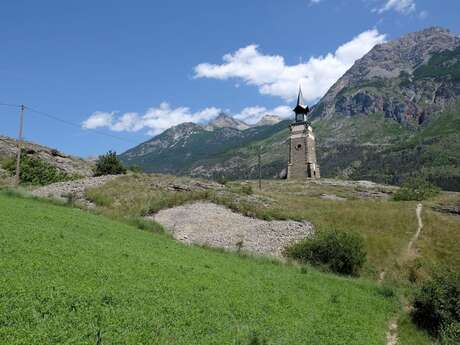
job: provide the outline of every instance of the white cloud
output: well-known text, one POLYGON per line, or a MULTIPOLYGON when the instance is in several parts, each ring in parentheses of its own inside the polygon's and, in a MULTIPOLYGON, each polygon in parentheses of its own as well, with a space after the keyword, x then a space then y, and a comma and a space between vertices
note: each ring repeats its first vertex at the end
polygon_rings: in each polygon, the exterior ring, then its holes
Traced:
POLYGON ((212 107, 203 109, 203 110, 196 112, 191 112, 188 107, 171 108, 169 104, 163 101, 158 108, 149 108, 142 118, 143 122, 143 126, 148 128, 149 130, 148 134, 152 135, 156 135, 173 126, 186 122, 202 123, 210 120, 218 115, 222 111, 218 108, 212 107))
POLYGON ((411 13, 415 11, 416 7, 415 0, 387 0, 385 4, 376 12, 381 13, 392 10, 394 10, 402 14, 406 15, 411 13))
POLYGON ((272 109, 267 109, 266 107, 258 106, 253 106, 251 107, 247 107, 243 109, 239 113, 234 115, 235 118, 245 122, 249 124, 254 124, 260 120, 264 116, 268 114, 272 115, 276 115, 280 117, 285 118, 289 117, 293 115, 292 109, 288 106, 279 106, 272 109))
POLYGON ((117 119, 115 123, 111 124, 110 128, 114 131, 115 131, 122 132, 120 131, 136 132, 143 128, 144 127, 143 123, 143 119, 137 114, 139 113, 132 112, 131 112, 123 114, 120 118, 117 119))
MULTIPOLYGON (((133 112, 128 112, 118 116, 116 112, 103 112, 99 111, 95 112, 82 122, 82 128, 87 129, 107 128, 112 131, 121 132, 137 132, 143 130, 147 130, 147 134, 154 136, 173 126, 186 122, 191 122, 201 124, 205 124, 222 112, 221 108, 209 107, 193 113, 188 107, 182 107, 172 108, 167 102, 163 102, 157 107, 149 108, 143 115, 133 112)), ((292 111, 290 107, 286 106, 280 106, 270 109, 261 106, 245 107, 238 113, 229 115, 253 125, 267 114, 277 115, 283 118, 292 116, 292 111)))
POLYGON ((211 78, 225 80, 232 78, 242 79, 246 84, 257 86, 261 94, 278 96, 288 101, 295 98, 300 82, 304 96, 309 103, 324 95, 327 91, 352 65, 358 59, 364 55, 377 44, 385 41, 385 36, 374 29, 362 33, 340 47, 333 53, 318 57, 311 57, 307 62, 294 65, 286 65, 284 58, 278 55, 264 55, 258 50, 258 46, 253 44, 239 49, 233 53, 224 55, 222 64, 201 63, 195 67, 195 78, 211 78))
POLYGON ((122 132, 122 131, 131 132, 137 132, 143 129, 147 129, 149 135, 156 135, 168 128, 184 122, 194 122, 196 123, 205 122, 217 116, 221 110, 213 107, 204 109, 197 112, 191 112, 189 108, 185 107, 172 108, 168 103, 164 102, 157 108, 153 107, 148 109, 143 115, 133 112, 125 113, 118 117, 115 116, 117 112, 105 112, 97 111, 90 115, 86 120, 82 122, 82 128, 86 129, 107 128, 113 131, 122 132))
POLYGON ((82 123, 82 127, 85 129, 94 129, 102 127, 109 127, 111 126, 113 121, 113 117, 115 114, 115 112, 104 112, 96 111, 87 119, 82 123))

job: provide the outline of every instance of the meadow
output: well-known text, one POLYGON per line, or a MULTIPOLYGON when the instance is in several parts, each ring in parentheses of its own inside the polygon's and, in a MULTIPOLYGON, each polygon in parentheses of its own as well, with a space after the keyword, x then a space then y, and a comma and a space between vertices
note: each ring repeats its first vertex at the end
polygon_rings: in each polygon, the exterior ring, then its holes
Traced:
POLYGON ((193 246, 186 246, 172 240, 167 236, 147 231, 75 208, 60 206, 44 201, 13 196, 0 193, 0 292, 0 343, 5 344, 266 344, 357 344, 369 345, 385 343, 387 322, 399 308, 396 299, 378 284, 365 279, 352 279, 319 272, 311 268, 285 264, 267 259, 244 256, 193 246))
POLYGON ((367 253, 367 261, 361 275, 397 292, 399 309, 394 315, 398 321, 398 345, 426 345, 434 343, 428 335, 412 324, 408 311, 414 291, 438 269, 456 270, 460 265, 460 217, 437 212, 433 209, 440 205, 452 206, 460 203, 460 193, 443 192, 439 195, 422 202, 423 208, 421 215, 424 225, 421 235, 414 244, 414 250, 409 253, 407 247, 417 229, 416 209, 418 202, 410 201, 393 201, 392 196, 397 189, 390 186, 364 186, 344 181, 343 185, 336 185, 326 182, 301 184, 294 182, 267 180, 262 181, 262 190, 259 190, 257 181, 241 181, 227 182, 223 189, 200 191, 172 191, 165 187, 175 181, 187 185, 195 180, 188 178, 175 178, 163 175, 132 175, 119 178, 101 187, 88 190, 86 195, 99 205, 98 211, 111 217, 123 217, 140 219, 161 209, 185 203, 203 199, 222 204, 242 214, 267 220, 276 219, 308 220, 314 224, 316 231, 335 230, 360 233, 365 238, 367 253), (324 199, 325 195, 333 196, 337 199, 324 199))
POLYGON ((422 217, 425 227, 415 246, 419 254, 415 260, 405 260, 404 256, 409 242, 417 228, 417 220, 415 210, 418 202, 390 200, 395 188, 388 186, 365 187, 353 184, 340 186, 324 183, 301 184, 294 182, 267 180, 262 181, 262 190, 258 190, 257 181, 235 182, 228 182, 223 189, 180 191, 171 191, 167 187, 171 182, 189 186, 195 180, 185 177, 180 178, 164 175, 149 174, 124 176, 112 181, 101 187, 88 190, 86 195, 97 204, 101 213, 114 217, 142 217, 166 208, 197 200, 209 200, 226 206, 242 214, 267 220, 276 219, 306 220, 313 223, 317 231, 332 229, 357 232, 365 237, 368 254, 368 261, 362 274, 371 279, 377 280, 383 271, 388 282, 406 287, 414 277, 426 278, 436 266, 460 267, 460 251, 458 247, 460 240, 460 218, 434 211, 432 207, 438 204, 460 203, 460 193, 444 193, 424 202, 422 217), (322 199, 323 195, 333 195, 346 200, 332 200, 322 199), (247 190, 251 190, 250 195, 246 195, 247 190))

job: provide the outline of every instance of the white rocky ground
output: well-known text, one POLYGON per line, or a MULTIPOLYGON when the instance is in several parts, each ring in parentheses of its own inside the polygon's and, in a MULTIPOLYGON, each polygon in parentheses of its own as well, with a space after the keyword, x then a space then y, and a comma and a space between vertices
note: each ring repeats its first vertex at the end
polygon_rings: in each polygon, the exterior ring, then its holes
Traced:
POLYGON ((52 198, 57 199, 67 199, 71 194, 74 201, 78 201, 89 207, 93 206, 92 203, 85 198, 85 189, 100 186, 112 180, 118 176, 115 175, 105 175, 107 176, 91 177, 70 181, 60 182, 45 186, 37 188, 31 192, 35 196, 52 198))
POLYGON ((150 217, 161 224, 178 240, 190 244, 197 244, 234 250, 239 249, 257 254, 273 256, 281 256, 284 248, 290 243, 304 239, 313 232, 313 225, 307 222, 285 221, 265 221, 244 216, 222 206, 207 202, 199 202, 163 210, 150 217))

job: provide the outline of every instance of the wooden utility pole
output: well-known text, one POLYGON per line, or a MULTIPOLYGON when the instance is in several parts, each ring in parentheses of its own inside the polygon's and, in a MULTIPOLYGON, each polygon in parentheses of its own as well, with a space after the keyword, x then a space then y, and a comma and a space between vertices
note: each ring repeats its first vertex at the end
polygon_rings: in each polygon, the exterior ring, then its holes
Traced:
POLYGON ((18 147, 16 164, 16 168, 15 185, 18 186, 20 182, 20 163, 23 144, 23 130, 24 116, 25 106, 21 104, 20 109, 20 122, 19 126, 18 147))
POLYGON ((259 146, 258 149, 258 182, 259 190, 263 189, 262 188, 261 183, 261 146, 259 146))

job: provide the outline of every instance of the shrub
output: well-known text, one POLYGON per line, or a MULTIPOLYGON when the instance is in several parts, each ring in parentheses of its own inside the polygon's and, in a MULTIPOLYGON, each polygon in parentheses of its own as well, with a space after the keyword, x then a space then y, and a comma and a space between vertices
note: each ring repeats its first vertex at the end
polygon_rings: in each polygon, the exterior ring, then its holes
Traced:
POLYGON ((317 233, 319 234, 313 238, 304 240, 293 245, 287 248, 285 255, 305 263, 324 266, 334 272, 342 274, 354 275, 358 275, 361 268, 365 262, 367 253, 365 249, 364 240, 361 235, 354 233, 340 232, 334 230, 317 233))
POLYGON ((251 195, 253 194, 253 190, 251 185, 247 184, 248 185, 243 185, 241 188, 242 193, 246 194, 247 195, 251 195))
POLYGON ((407 180, 398 191, 394 194, 394 200, 401 201, 412 201, 410 200, 421 201, 427 199, 436 195, 440 192, 439 188, 421 177, 415 177, 407 180))
MULTIPOLYGON (((74 179, 76 176, 69 175, 43 160, 26 155, 22 152, 20 167, 20 179, 21 183, 37 185, 46 185, 52 183, 74 179)), ((16 159, 12 159, 7 161, 4 167, 12 176, 16 174, 16 159)))
POLYGON ((428 330, 431 334, 436 335, 442 333, 446 339, 451 338, 459 331, 458 327, 460 320, 460 273, 456 272, 444 272, 440 273, 435 273, 433 279, 424 283, 417 292, 414 299, 412 317, 414 321, 418 326, 428 330))
POLYGON ((386 298, 393 298, 396 294, 394 288, 386 283, 382 284, 383 285, 378 286, 377 290, 380 295, 386 298))
POLYGON ((456 345, 460 344, 460 322, 454 322, 443 328, 441 332, 441 344, 444 345, 456 345))
POLYGON ((94 173, 95 176, 110 175, 117 175, 126 173, 126 168, 124 167, 114 151, 109 151, 104 155, 100 155, 97 161, 94 173))

